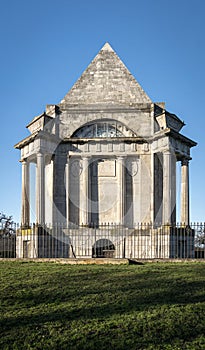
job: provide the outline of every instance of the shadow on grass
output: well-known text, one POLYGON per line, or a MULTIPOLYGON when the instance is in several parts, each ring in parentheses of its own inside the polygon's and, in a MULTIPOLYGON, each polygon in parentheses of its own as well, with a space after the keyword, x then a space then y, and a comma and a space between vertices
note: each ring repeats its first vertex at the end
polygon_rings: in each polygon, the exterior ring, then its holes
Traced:
POLYGON ((149 270, 135 270, 135 266, 128 268, 117 269, 109 268, 106 270, 102 268, 78 268, 74 270, 59 269, 50 276, 45 274, 41 275, 35 274, 34 278, 14 287, 14 290, 8 289, 8 294, 4 296, 3 304, 10 309, 12 301, 18 306, 19 312, 13 316, 1 317, 0 326, 2 331, 27 326, 41 325, 45 323, 67 322, 78 320, 86 321, 96 319, 105 319, 135 312, 149 311, 157 307, 177 305, 185 306, 191 304, 205 302, 205 296, 204 279, 186 280, 185 275, 181 277, 177 277, 169 269, 161 271, 157 269, 149 270))

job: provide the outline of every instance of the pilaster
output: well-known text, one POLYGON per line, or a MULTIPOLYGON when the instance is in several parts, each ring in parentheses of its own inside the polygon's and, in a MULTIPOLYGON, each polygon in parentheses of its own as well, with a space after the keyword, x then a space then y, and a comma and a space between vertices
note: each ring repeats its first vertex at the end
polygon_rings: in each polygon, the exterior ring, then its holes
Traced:
POLYGON ((89 186, 88 182, 89 168, 89 158, 87 157, 83 157, 82 160, 82 172, 81 177, 80 196, 80 206, 79 210, 80 210, 79 220, 79 224, 82 225, 88 225, 88 216, 89 208, 88 204, 89 198, 89 186))
POLYGON ((118 179, 118 192, 117 211, 117 223, 121 224, 119 225, 124 225, 125 206, 125 157, 120 156, 118 157, 117 158, 117 163, 118 173, 117 171, 118 179))
POLYGON ((66 169, 66 218, 67 226, 69 226, 70 219, 69 215, 70 209, 69 211, 70 194, 70 158, 68 154, 67 158, 66 169))
POLYGON ((36 174, 36 220, 37 224, 44 224, 45 222, 45 165, 44 154, 40 153, 37 154, 36 174))

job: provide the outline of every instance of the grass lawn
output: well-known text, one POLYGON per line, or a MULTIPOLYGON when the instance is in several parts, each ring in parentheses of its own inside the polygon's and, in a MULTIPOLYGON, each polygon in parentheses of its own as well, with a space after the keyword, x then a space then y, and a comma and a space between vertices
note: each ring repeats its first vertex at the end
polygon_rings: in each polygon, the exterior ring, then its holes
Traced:
POLYGON ((196 262, 188 263, 146 263, 142 265, 63 265, 55 263, 44 263, 8 261, 9 262, 0 262, 0 349, 37 349, 41 350, 48 349, 79 349, 83 350, 90 349, 130 349, 171 349, 205 349, 205 263, 196 262))

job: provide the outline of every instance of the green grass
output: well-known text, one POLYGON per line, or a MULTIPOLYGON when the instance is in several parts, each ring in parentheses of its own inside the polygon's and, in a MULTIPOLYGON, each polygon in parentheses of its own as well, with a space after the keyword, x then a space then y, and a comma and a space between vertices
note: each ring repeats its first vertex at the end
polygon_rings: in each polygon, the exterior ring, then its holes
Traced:
POLYGON ((142 265, 62 265, 53 263, 15 262, 0 262, 0 349, 40 349, 82 349, 130 349, 167 349, 171 350, 182 349, 205 349, 205 263, 146 263, 142 265))

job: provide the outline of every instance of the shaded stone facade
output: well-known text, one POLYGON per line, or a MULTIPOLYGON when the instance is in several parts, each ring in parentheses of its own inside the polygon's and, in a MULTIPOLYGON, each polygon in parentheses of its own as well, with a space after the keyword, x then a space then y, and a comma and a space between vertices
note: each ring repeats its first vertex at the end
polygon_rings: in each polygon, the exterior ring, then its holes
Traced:
POLYGON ((21 150, 22 174, 22 227, 28 228, 30 224, 29 173, 30 163, 36 163, 36 224, 40 225, 62 223, 68 228, 74 227, 99 227, 103 223, 111 223, 132 229, 139 223, 145 223, 150 222, 157 226, 174 224, 176 220, 176 162, 181 162, 181 222, 185 225, 189 225, 189 171, 190 149, 197 144, 179 132, 184 124, 176 115, 166 111, 164 103, 154 103, 143 90, 107 42, 72 88, 58 105, 47 105, 46 110, 43 114, 34 118, 28 126, 31 135, 18 143, 15 147, 21 150))

